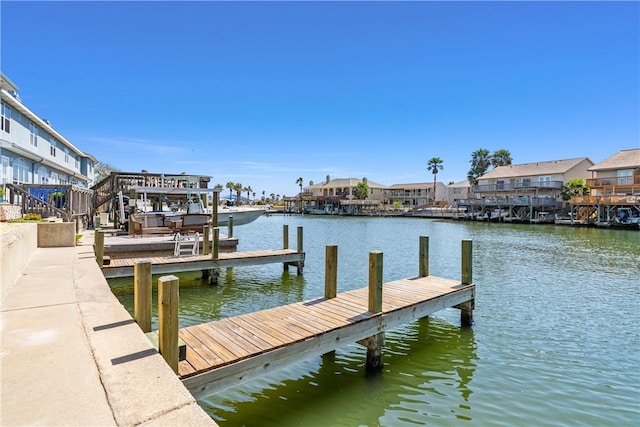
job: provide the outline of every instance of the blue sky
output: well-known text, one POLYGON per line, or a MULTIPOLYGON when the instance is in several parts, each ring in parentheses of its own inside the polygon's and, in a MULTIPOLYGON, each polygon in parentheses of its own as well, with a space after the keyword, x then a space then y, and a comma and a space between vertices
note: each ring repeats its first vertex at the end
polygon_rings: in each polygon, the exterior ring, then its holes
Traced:
POLYGON ((515 164, 586 156, 596 163, 622 149, 640 147, 640 10, 638 2, 85 2, 21 2, 1 1, 1 69, 18 87, 23 102, 80 149, 121 170, 212 175, 212 183, 240 182, 257 193, 295 195, 299 189, 295 179, 318 182, 331 178, 362 177, 385 185, 434 181, 426 163, 434 156, 443 159, 443 169, 436 178, 444 183, 465 180, 473 150, 510 150, 515 164))

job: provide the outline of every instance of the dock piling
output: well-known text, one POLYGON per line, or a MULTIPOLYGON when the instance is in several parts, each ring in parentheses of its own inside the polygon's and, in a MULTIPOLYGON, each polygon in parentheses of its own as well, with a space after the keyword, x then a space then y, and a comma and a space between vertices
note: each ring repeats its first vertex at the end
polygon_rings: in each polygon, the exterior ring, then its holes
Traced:
POLYGON ((179 279, 173 275, 160 277, 158 281, 158 329, 159 351, 162 356, 175 373, 178 374, 179 351, 178 348, 178 318, 179 296, 179 279))
POLYGON ((147 260, 136 262, 134 266, 134 318, 143 332, 151 332, 152 306, 152 281, 151 262, 147 260))
MULTIPOLYGON (((302 253, 304 252, 303 243, 303 227, 298 225, 297 230, 297 251, 298 253, 302 253)), ((297 264, 297 272, 298 276, 303 274, 304 261, 299 261, 297 264)))
POLYGON ((104 261, 104 232, 99 229, 94 232, 94 237, 96 260, 99 266, 102 268, 104 261))
MULTIPOLYGON (((372 251, 369 255, 369 289, 368 310, 373 313, 378 313, 382 311, 382 294, 383 272, 383 253, 379 251, 372 251)), ((384 344, 384 331, 365 339, 363 343, 367 348, 366 371, 378 371, 383 368, 384 364, 382 358, 382 347, 384 344)))
POLYGON ((203 242, 202 253, 203 255, 207 255, 209 254, 210 246, 210 227, 206 224, 203 228, 203 242))
MULTIPOLYGON (((462 255, 461 280, 462 284, 468 285, 473 283, 472 278, 472 241, 467 239, 462 241, 462 255)), ((461 311, 461 324, 464 326, 471 326, 473 322, 473 311, 475 303, 475 298, 459 305, 458 307, 461 311)))
POLYGON ((233 217, 231 214, 228 218, 228 238, 233 238, 233 217))
POLYGON ((288 226, 289 225, 285 224, 283 226, 283 249, 288 249, 289 247, 289 235, 288 226))
POLYGON ((429 276, 429 237, 424 235, 419 237, 419 277, 425 277, 429 276))
POLYGON ((337 294, 337 266, 338 258, 337 260, 338 249, 337 245, 326 245, 325 270, 325 298, 329 299, 331 298, 335 298, 337 294))

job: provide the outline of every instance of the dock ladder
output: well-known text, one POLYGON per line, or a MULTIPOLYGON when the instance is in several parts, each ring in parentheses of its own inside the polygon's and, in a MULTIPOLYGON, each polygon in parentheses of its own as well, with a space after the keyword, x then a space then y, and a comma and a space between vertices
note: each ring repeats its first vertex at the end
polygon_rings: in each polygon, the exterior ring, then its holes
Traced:
POLYGON ((199 233, 195 232, 197 233, 191 234, 184 234, 176 233, 175 238, 174 252, 174 256, 182 256, 199 255, 199 233))

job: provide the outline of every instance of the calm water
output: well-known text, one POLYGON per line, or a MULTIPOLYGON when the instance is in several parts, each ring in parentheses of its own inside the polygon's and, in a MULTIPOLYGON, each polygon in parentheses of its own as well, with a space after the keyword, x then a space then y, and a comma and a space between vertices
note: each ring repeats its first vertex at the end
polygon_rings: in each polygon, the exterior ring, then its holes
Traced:
MULTIPOLYGON (((450 309, 388 332, 384 352, 385 367, 381 375, 365 376, 364 369, 366 350, 355 344, 340 349, 333 355, 310 359, 199 402, 221 426, 508 426, 521 425, 550 426, 640 426, 640 234, 636 232, 537 225, 491 224, 404 218, 353 218, 273 216, 236 228, 240 250, 281 247, 283 223, 289 225, 290 247, 295 247, 297 226, 303 226, 307 259, 303 278, 296 276, 295 269, 283 274, 281 265, 239 268, 221 272, 219 286, 211 287, 199 279, 199 273, 180 275, 181 326, 202 322, 321 296, 324 288, 324 253, 326 244, 338 244, 338 291, 367 286, 368 251, 384 251, 384 281, 417 275, 419 235, 430 236, 430 274, 459 280, 461 239, 473 239, 473 277, 477 291, 474 327, 461 329, 458 310, 450 309)), ((131 280, 111 280, 113 290, 131 312, 133 299, 131 280)))

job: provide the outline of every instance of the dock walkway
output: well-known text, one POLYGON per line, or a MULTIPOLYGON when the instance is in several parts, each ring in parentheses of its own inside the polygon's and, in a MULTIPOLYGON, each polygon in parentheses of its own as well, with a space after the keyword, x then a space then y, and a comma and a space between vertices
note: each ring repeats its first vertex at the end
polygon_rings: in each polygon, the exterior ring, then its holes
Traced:
MULTIPOLYGON (((282 249, 278 250, 267 250, 224 253, 218 254, 218 259, 213 259, 211 255, 175 256, 145 258, 152 263, 152 274, 178 273, 179 272, 207 270, 218 268, 237 267, 251 265, 260 265, 272 263, 293 263, 304 262, 304 253, 289 249, 282 249)), ((133 277, 135 263, 140 261, 140 258, 123 258, 121 259, 112 259, 109 264, 101 267, 105 278, 133 277)))
POLYGON ((195 397, 208 395, 304 358, 324 354, 344 345, 362 340, 418 318, 424 317, 448 307, 452 307, 474 300, 475 285, 431 276, 394 280, 382 286, 382 312, 374 313, 368 310, 368 287, 340 293, 334 298, 319 298, 179 329, 178 335, 187 344, 187 358, 178 364, 179 374, 184 384, 195 397))
POLYGON ((0 238, 5 228, 18 235, 16 227, 33 228, 28 236, 4 248, 0 258, 2 269, 6 268, 16 247, 29 244, 33 249, 16 279, 3 281, 0 317, 1 330, 0 409, 0 425, 95 426, 217 426, 184 387, 111 291, 95 261, 93 249, 93 232, 85 231, 79 246, 54 248, 36 248, 35 224, 0 224, 0 238))

